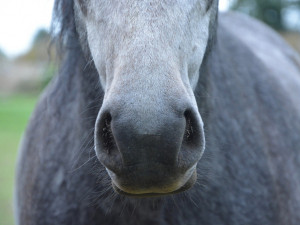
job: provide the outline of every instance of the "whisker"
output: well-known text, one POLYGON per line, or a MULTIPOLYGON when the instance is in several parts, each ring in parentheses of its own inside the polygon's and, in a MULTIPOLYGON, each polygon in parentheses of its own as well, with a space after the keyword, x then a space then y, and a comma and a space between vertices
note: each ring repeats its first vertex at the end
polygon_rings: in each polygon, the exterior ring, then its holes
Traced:
POLYGON ((92 159, 96 157, 96 155, 94 156, 91 158, 90 158, 84 163, 80 166, 69 172, 72 173, 78 170, 84 166, 92 159))
POLYGON ((83 69, 83 71, 85 71, 87 67, 91 65, 93 61, 94 61, 92 57, 90 57, 92 58, 88 61, 83 69))
MULTIPOLYGON (((71 167, 72 168, 76 167, 75 166, 79 161, 82 157, 82 155, 85 151, 86 149, 87 151, 87 146, 89 146, 92 142, 93 144, 94 138, 93 134, 92 136, 91 134, 95 131, 93 130, 92 130, 85 139, 86 139, 82 144, 80 148, 79 147, 79 152, 73 157, 77 157, 73 159, 73 163, 71 167)), ((91 148, 95 147, 93 146, 91 147, 89 148, 91 148)))
POLYGON ((134 205, 134 207, 131 214, 131 218, 134 214, 135 210, 136 209, 139 202, 136 202, 134 205))
POLYGON ((173 199, 174 204, 179 211, 180 211, 180 210, 175 200, 173 195, 171 195, 172 201, 173 199))

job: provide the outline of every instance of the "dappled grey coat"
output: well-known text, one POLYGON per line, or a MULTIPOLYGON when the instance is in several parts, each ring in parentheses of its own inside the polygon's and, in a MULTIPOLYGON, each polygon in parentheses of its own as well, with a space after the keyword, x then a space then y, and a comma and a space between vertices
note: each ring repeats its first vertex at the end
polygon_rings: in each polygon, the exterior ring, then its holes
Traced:
MULTIPOLYGON (((94 150, 94 129, 97 116, 103 102, 104 91, 99 81, 99 76, 84 38, 79 39, 78 29, 75 25, 73 1, 56 1, 56 16, 53 22, 61 22, 58 27, 61 31, 59 40, 63 58, 59 72, 42 95, 30 121, 20 149, 16 181, 16 219, 18 224, 171 224, 237 225, 248 224, 254 225, 299 224, 300 218, 300 63, 299 56, 274 32, 260 23, 243 15, 233 13, 219 14, 218 24, 216 12, 210 19, 208 45, 199 73, 200 75, 194 92, 198 108, 203 121, 206 141, 204 153, 197 166, 198 181, 192 188, 180 194, 150 198, 132 198, 115 193, 111 186, 111 180, 104 167, 99 161, 94 150)), ((216 10, 218 1, 212 1, 216 10)))

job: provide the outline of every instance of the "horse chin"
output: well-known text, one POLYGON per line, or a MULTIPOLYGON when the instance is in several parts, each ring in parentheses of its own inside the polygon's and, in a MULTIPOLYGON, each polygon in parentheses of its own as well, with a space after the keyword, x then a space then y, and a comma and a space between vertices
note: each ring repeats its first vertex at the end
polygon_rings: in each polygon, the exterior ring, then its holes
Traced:
POLYGON ((183 185, 174 185, 167 186, 163 188, 156 187, 156 188, 141 189, 135 188, 125 187, 121 185, 117 182, 112 179, 112 186, 115 192, 119 193, 118 194, 134 198, 145 198, 158 197, 175 194, 186 191, 187 190, 191 188, 195 183, 197 179, 197 173, 195 168, 193 168, 193 170, 185 182, 178 182, 178 184, 183 183, 183 185))

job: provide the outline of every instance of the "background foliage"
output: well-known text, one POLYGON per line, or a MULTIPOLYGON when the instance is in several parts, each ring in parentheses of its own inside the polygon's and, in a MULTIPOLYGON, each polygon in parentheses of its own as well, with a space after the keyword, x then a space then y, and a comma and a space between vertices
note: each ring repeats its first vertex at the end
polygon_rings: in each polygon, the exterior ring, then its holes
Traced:
MULTIPOLYGON (((292 13, 297 20, 296 14, 300 14, 300 0, 233 0, 231 5, 231 9, 240 11, 250 15, 264 22, 275 29, 275 30, 284 31, 292 29, 300 31, 300 26, 299 21, 290 21, 294 19, 292 18, 289 19, 292 13), (291 27, 292 24, 295 24, 295 27, 291 27), (296 27, 298 23, 299 27, 296 27)), ((300 20, 300 17, 298 17, 298 20, 300 20)))

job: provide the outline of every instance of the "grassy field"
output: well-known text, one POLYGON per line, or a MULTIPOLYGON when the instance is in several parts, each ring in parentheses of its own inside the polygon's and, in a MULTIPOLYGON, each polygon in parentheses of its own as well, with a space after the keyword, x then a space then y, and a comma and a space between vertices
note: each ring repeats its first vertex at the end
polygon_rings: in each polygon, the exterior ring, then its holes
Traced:
POLYGON ((15 163, 17 155, 17 151, 20 140, 23 132, 26 126, 28 120, 36 102, 37 97, 33 96, 15 96, 11 97, 0 97, 0 225, 13 225, 13 213, 12 208, 14 175, 15 169, 15 163))

